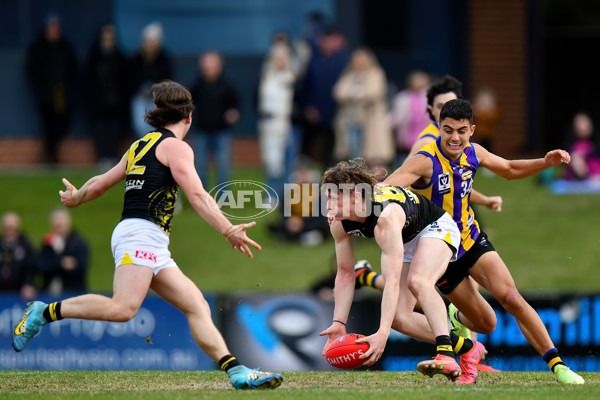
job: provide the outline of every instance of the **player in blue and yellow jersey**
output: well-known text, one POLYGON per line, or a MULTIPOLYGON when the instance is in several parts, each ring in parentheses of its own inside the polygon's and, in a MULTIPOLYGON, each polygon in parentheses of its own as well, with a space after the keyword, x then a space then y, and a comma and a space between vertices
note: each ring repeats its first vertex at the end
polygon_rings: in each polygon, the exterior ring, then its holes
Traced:
MULTIPOLYGON (((442 108, 447 101, 462 98, 462 83, 457 79, 450 75, 445 75, 429 87, 426 94, 427 98, 427 111, 432 121, 419 135, 405 160, 405 162, 417 153, 423 147, 435 141, 440 137, 439 124, 440 113, 442 108)), ((471 202, 482 205, 496 212, 501 211, 502 199, 500 196, 487 196, 475 190, 472 190, 471 197, 471 202)))
POLYGON ((417 154, 424 154, 433 162, 432 176, 427 184, 420 185, 416 184, 411 185, 411 189, 425 196, 452 215, 461 233, 462 240, 459 250, 459 258, 470 248, 481 233, 469 201, 469 195, 472 189, 473 179, 479 165, 473 147, 470 143, 466 145, 458 160, 451 160, 440 149, 441 136, 435 141, 422 148, 417 154))
POLYGON ((471 208, 470 197, 476 170, 481 166, 507 179, 519 179, 533 175, 553 166, 570 162, 570 154, 563 150, 554 150, 547 153, 544 158, 524 160, 507 160, 488 151, 483 146, 469 142, 475 131, 472 109, 467 100, 449 100, 442 108, 440 116, 440 138, 425 147, 387 178, 384 183, 410 187, 423 194, 450 213, 462 231, 461 255, 437 284, 440 289, 460 311, 457 316, 462 324, 476 332, 487 333, 495 328, 495 315, 489 315, 489 309, 477 306, 477 300, 481 297, 466 277, 470 276, 493 295, 509 313, 515 317, 524 335, 544 359, 555 374, 560 383, 581 384, 585 381, 565 365, 553 343, 544 324, 536 312, 519 293, 508 269, 485 234, 480 230, 471 208))
POLYGON ((382 299, 380 327, 376 333, 356 341, 369 343, 370 349, 359 358, 364 359, 364 365, 372 365, 381 357, 392 327, 416 338, 436 343, 438 355, 432 360, 427 360, 417 364, 417 369, 425 375, 442 374, 454 381, 460 376, 461 369, 454 358, 456 348, 457 354, 467 354, 478 361, 485 357, 486 350, 481 343, 458 337, 449 332, 445 304, 435 288, 435 283, 446 271, 449 261, 455 259, 460 241, 460 236, 456 225, 449 214, 424 197, 404 188, 380 184, 376 174, 368 169, 363 160, 346 162, 341 162, 326 171, 322 180, 322 190, 327 196, 327 207, 331 233, 335 241, 337 265, 334 294, 335 304, 332 325, 320 334, 327 335, 328 339, 323 351, 336 339, 346 334, 346 323, 351 306, 355 287, 353 235, 375 239, 382 252, 382 273, 385 279, 382 299), (412 319, 418 319, 425 328, 421 330, 414 330, 412 319), (413 312, 417 300, 425 315, 413 312))
MULTIPOLYGON (((430 143, 434 142, 440 136, 439 127, 439 123, 440 113, 443 106, 447 101, 462 98, 462 83, 457 79, 450 75, 446 75, 434 82, 428 89, 426 94, 427 98, 427 111, 432 122, 419 135, 417 139, 411 148, 407 159, 415 154, 422 148, 430 143)), ((474 204, 485 206, 495 212, 500 212, 502 205, 502 196, 487 196, 472 188, 470 201, 474 204)), ((449 312, 452 323, 452 330, 461 336, 476 339, 477 335, 476 332, 471 332, 461 324, 455 321, 454 317, 455 305, 449 304, 449 312)), ((498 371, 487 365, 481 364, 478 369, 488 371, 498 371)), ((358 275, 360 280, 360 272, 358 275)))
POLYGON ((246 235, 246 230, 256 223, 233 225, 220 211, 213 198, 205 191, 194 167, 193 151, 184 139, 191 125, 194 107, 190 92, 178 83, 171 81, 163 81, 152 86, 151 91, 156 108, 146 113, 145 121, 155 129, 133 143, 117 165, 105 173, 91 178, 79 189, 63 178, 66 190, 59 192, 63 204, 68 207, 75 207, 99 198, 109 189, 124 181, 124 206, 121 220, 113 232, 111 243, 115 265, 113 297, 87 294, 47 305, 39 301, 30 303, 21 322, 16 327, 13 336, 13 346, 16 351, 22 351, 28 342, 45 324, 65 318, 123 322, 134 318, 150 289, 178 309, 187 317, 192 334, 197 343, 228 375, 235 389, 262 389, 279 387, 283 379, 282 375, 247 368, 231 355, 223 338, 212 321, 210 308, 197 286, 185 276, 172 258, 168 248, 172 217, 179 186, 183 189, 192 205, 199 215, 224 236, 231 246, 252 258, 250 246, 260 249, 259 245, 246 235))

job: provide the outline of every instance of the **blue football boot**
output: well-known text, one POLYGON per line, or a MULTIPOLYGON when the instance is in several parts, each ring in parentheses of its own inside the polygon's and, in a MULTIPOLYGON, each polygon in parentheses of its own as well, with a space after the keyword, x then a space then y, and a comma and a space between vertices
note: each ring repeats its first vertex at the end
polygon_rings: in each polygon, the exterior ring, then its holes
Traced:
POLYGON ((39 332, 42 326, 46 324, 47 322, 43 316, 43 312, 47 306, 47 304, 40 301, 37 301, 29 303, 25 311, 24 317, 16 327, 12 337, 12 344, 15 351, 19 352, 23 350, 27 344, 29 340, 39 332))
POLYGON ((227 371, 233 386, 237 389, 273 389, 279 386, 283 380, 283 376, 279 374, 270 372, 261 371, 257 369, 250 369, 242 365, 235 366, 227 371))

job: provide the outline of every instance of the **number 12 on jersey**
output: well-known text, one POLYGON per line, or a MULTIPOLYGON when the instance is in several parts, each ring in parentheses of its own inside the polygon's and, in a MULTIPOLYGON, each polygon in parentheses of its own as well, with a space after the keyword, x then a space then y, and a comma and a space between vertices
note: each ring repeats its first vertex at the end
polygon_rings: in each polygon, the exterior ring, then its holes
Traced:
POLYGON ((162 134, 158 132, 152 132, 147 134, 142 138, 133 143, 129 149, 127 156, 127 165, 126 174, 144 174, 146 166, 136 164, 156 143, 162 134), (136 153, 140 145, 145 142, 147 143, 136 153))

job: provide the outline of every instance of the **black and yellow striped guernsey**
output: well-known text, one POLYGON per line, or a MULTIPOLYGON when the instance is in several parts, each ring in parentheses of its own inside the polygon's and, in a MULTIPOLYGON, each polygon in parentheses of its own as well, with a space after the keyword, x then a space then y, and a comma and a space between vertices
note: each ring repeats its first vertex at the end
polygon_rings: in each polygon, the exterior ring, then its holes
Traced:
POLYGON ((342 226, 347 234, 372 238, 374 237, 374 230, 380 215, 384 208, 390 204, 395 203, 400 205, 406 214, 406 221, 402 230, 403 244, 414 238, 427 226, 441 217, 446 212, 421 195, 404 188, 395 186, 378 186, 369 207, 369 212, 367 218, 364 222, 360 222, 347 220, 342 220, 342 226))
POLYGON ((175 137, 173 133, 166 129, 159 129, 148 133, 142 138, 134 142, 130 147, 127 156, 124 207, 121 220, 132 218, 139 218, 149 220, 157 225, 169 235, 171 227, 171 222, 179 188, 173 177, 169 168, 160 163, 156 156, 156 148, 164 139, 175 137))

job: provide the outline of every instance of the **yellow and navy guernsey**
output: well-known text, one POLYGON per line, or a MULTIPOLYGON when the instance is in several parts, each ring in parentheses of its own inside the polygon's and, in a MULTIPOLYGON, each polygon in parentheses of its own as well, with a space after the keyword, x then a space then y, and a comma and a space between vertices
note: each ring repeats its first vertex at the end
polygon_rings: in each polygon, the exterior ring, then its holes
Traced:
POLYGON ((438 122, 434 122, 429 125, 418 135, 417 140, 426 137, 430 137, 434 139, 434 140, 440 137, 439 128, 438 122))
POLYGON ((370 238, 374 238, 374 230, 380 215, 384 208, 392 203, 399 204, 406 214, 406 221, 402 230, 402 234, 403 244, 413 239, 427 226, 438 219, 444 214, 444 210, 438 207, 422 195, 413 192, 405 188, 394 186, 378 186, 375 191, 366 220, 361 222, 346 220, 342 220, 342 225, 346 233, 350 235, 361 236, 370 238))
POLYGON ((139 218, 151 221, 157 225, 168 234, 170 234, 171 224, 178 191, 178 186, 173 177, 169 168, 160 163, 156 156, 156 147, 165 139, 175 137, 173 133, 166 129, 160 129, 148 133, 142 138, 132 144, 127 154, 124 206, 121 220, 132 218, 139 218))
POLYGON ((473 210, 470 206, 470 196, 474 177, 479 165, 474 149, 470 143, 466 147, 458 160, 452 160, 443 153, 440 146, 440 137, 437 140, 423 147, 417 154, 423 154, 431 158, 433 162, 433 171, 431 180, 428 185, 422 187, 411 185, 410 189, 432 200, 434 204, 448 212, 457 224, 461 235, 461 243, 458 253, 458 259, 471 248, 480 234, 480 228, 475 218, 473 210))

